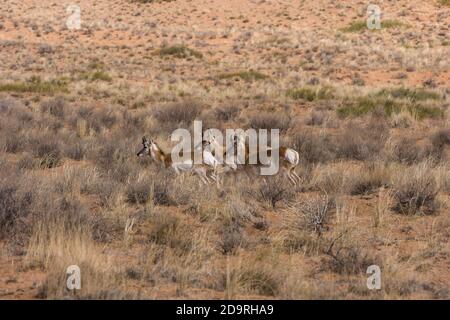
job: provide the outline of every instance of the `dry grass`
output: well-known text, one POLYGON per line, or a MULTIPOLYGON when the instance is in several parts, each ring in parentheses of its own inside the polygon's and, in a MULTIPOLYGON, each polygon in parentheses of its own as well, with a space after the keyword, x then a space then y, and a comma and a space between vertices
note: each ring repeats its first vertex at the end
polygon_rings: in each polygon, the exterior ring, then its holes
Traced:
POLYGON ((378 163, 369 163, 354 171, 350 174, 345 181, 345 186, 344 187, 349 194, 354 195, 366 195, 375 192, 377 192, 379 188, 385 187, 389 185, 389 180, 392 173, 392 169, 382 164, 378 163))
POLYGON ((285 179, 277 177, 278 178, 271 179, 263 183, 255 190, 251 190, 249 193, 253 195, 257 200, 267 204, 273 208, 281 201, 288 201, 293 198, 294 195, 291 189, 286 183, 285 179))
POLYGON ((281 133, 288 130, 290 126, 291 119, 286 115, 274 115, 270 113, 261 113, 250 118, 250 126, 255 129, 279 129, 281 133))
POLYGON ((120 287, 120 277, 118 277, 118 273, 108 261, 107 257, 103 255, 95 245, 86 226, 68 223, 68 222, 55 217, 52 221, 40 221, 34 226, 27 250, 26 260, 28 265, 33 266, 39 265, 47 271, 48 275, 46 281, 39 290, 40 298, 55 298, 70 297, 71 293, 64 289, 66 280, 65 274, 67 266, 74 265, 78 265, 82 271, 82 290, 76 294, 82 296, 95 295, 104 290, 112 290, 120 287))
POLYGON ((243 80, 248 81, 263 80, 268 78, 268 76, 262 73, 255 71, 242 71, 238 72, 230 73, 219 74, 218 77, 220 79, 228 79, 239 78, 243 80))
POLYGON ((333 98, 333 88, 327 87, 304 87, 302 88, 297 88, 291 89, 287 91, 287 96, 295 100, 301 99, 306 100, 310 102, 318 100, 325 100, 333 98))
MULTIPOLYGON (((344 28, 341 29, 342 32, 346 32, 349 33, 367 31, 365 30, 371 31, 375 31, 379 30, 377 29, 370 30, 367 26, 367 21, 365 20, 363 21, 357 21, 353 22, 348 26, 344 28)), ((403 22, 396 20, 382 20, 381 23, 381 29, 385 29, 396 28, 404 27, 406 26, 403 22)))
POLYGON ((295 217, 290 223, 295 228, 302 230, 310 230, 316 233, 320 236, 326 229, 331 220, 331 213, 335 205, 335 200, 330 198, 326 195, 314 197, 309 199, 305 199, 290 206, 291 207, 287 210, 292 213, 295 217))
POLYGON ((360 13, 349 0, 318 10, 316 2, 304 1, 286 10, 282 1, 212 1, 205 6, 201 1, 120 1, 111 7, 107 1, 84 2, 81 32, 70 32, 51 17, 58 17, 57 8, 44 2, 42 7, 31 8, 32 1, 6 2, 1 24, 0 78, 0 275, 18 281, 2 281, 2 292, 9 298, 86 299, 448 299, 450 178, 448 161, 450 156, 448 58, 446 1, 415 3, 415 10, 407 10, 407 1, 385 1, 382 10, 390 15, 379 31, 366 31, 365 6, 360 13), (221 176, 221 184, 200 185, 197 177, 188 173, 179 175, 156 164, 150 157, 137 158, 143 135, 153 139, 167 152, 173 147, 169 136, 175 128, 192 129, 193 120, 203 120, 203 128, 280 129, 282 145, 298 150, 300 163, 295 169, 301 181, 294 187, 281 175, 261 178, 253 168, 243 167, 221 176), (83 289, 73 292, 65 288, 67 266, 80 265, 83 289), (382 290, 368 290, 366 269, 373 263, 382 269, 382 290), (219 17, 208 6, 224 13, 219 17))
POLYGON ((201 58, 203 57, 202 53, 199 52, 188 47, 184 45, 177 45, 173 46, 166 46, 159 49, 158 53, 161 57, 168 56, 172 56, 178 58, 185 58, 190 57, 201 58))
POLYGON ((430 175, 431 167, 429 162, 423 162, 406 170, 406 171, 397 173, 393 178, 394 202, 393 210, 402 214, 435 214, 439 207, 439 203, 436 197, 439 191, 434 175, 430 175))
MULTIPOLYGON (((233 298, 248 295, 267 297, 333 297, 330 293, 302 273, 294 288, 288 281, 288 272, 272 259, 320 259, 322 266, 315 272, 354 277, 363 275, 368 265, 381 262, 355 231, 356 209, 341 206, 342 199, 376 199, 367 217, 367 226, 384 233, 395 213, 422 216, 439 213, 442 209, 443 193, 450 189, 443 159, 448 145, 447 128, 436 130, 428 138, 428 147, 418 147, 412 139, 392 139, 388 120, 381 113, 358 120, 346 121, 336 128, 333 135, 326 134, 322 121, 314 120, 314 126, 320 126, 321 132, 296 128, 297 121, 292 120, 287 112, 274 116, 267 112, 248 118, 253 128, 282 128, 284 133, 296 132, 286 143, 299 151, 302 165, 297 170, 302 178, 302 185, 298 188, 291 187, 282 176, 254 179, 241 172, 225 177, 223 188, 212 187, 211 192, 199 192, 197 178, 190 176, 176 176, 157 167, 149 158, 137 159, 135 152, 140 146, 141 132, 151 132, 158 141, 165 141, 164 133, 169 126, 188 125, 202 113, 205 104, 185 99, 160 106, 152 110, 101 109, 87 107, 73 109, 67 98, 57 97, 42 101, 37 109, 3 113, 10 120, 2 129, 4 154, 18 156, 16 164, 3 160, 2 165, 10 175, 3 173, 0 191, 2 238, 26 252, 25 269, 42 269, 48 275, 36 294, 41 298, 69 297, 73 294, 64 289, 65 267, 75 264, 83 268, 84 280, 90 282, 75 296, 79 298, 141 298, 127 285, 128 281, 139 285, 163 287, 171 282, 175 284, 175 296, 189 296, 192 287, 213 289, 233 298), (254 250, 262 252, 270 246, 275 256, 260 261, 255 253, 254 262, 245 259, 227 272, 220 265, 224 259, 236 260, 254 250), (130 259, 121 253, 105 254, 101 249, 112 244, 131 249, 141 247, 145 254, 139 253, 140 258, 131 260, 124 269, 120 259, 130 259), (28 187, 22 181, 32 171, 39 192, 28 187), (266 217, 269 212, 283 215, 282 224, 274 224, 266 217), (11 174, 23 178, 12 184, 11 174), (20 129, 19 123, 27 123, 27 130, 20 129), (155 128, 155 123, 165 123, 163 127, 155 128), (423 162, 430 155, 440 156, 423 162), (45 204, 43 200, 51 198, 52 202, 45 204), (307 288, 310 292, 301 292, 300 288, 307 288)), ((211 113, 219 120, 232 121, 245 110, 240 107, 221 105, 211 113)), ((389 295, 403 294, 405 283, 389 288, 389 295)), ((146 291, 146 296, 159 297, 156 291, 146 291)), ((349 286, 353 293, 366 294, 360 289, 349 286)), ((289 273, 300 274, 296 268, 291 267, 289 273)), ((419 124, 415 119, 406 128, 419 124)))
POLYGON ((51 94, 62 92, 68 92, 67 86, 67 82, 63 80, 57 80, 43 81, 38 77, 33 77, 26 82, 22 82, 6 83, 0 84, 0 92, 5 92, 28 93, 51 94))

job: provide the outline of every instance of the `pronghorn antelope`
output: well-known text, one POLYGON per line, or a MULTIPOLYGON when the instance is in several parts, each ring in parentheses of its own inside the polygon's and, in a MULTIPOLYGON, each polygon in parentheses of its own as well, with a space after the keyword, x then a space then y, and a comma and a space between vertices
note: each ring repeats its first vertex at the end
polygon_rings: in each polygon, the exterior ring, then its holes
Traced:
POLYGON ((191 152, 190 159, 186 161, 182 162, 174 162, 170 153, 165 153, 156 143, 153 139, 148 140, 145 136, 142 139, 142 143, 143 147, 137 154, 140 158, 141 156, 150 155, 154 161, 160 164, 165 168, 172 168, 176 174, 180 174, 183 172, 192 172, 196 174, 200 179, 201 183, 207 184, 216 179, 215 173, 209 177, 208 174, 212 166, 214 169, 216 159, 207 150, 203 152, 204 163, 200 164, 194 164, 194 154, 195 153, 191 152))
MULTIPOLYGON (((204 136, 204 141, 208 143, 209 147, 209 149, 213 155, 217 158, 222 159, 220 160, 225 161, 227 154, 232 150, 230 149, 234 147, 234 145, 228 150, 220 143, 219 143, 214 135, 210 133, 205 138, 204 136)), ((235 170, 237 169, 236 160, 237 159, 233 159, 233 163, 229 163, 225 162, 223 166, 223 171, 226 172, 231 170, 229 169, 235 170)), ((233 154, 236 155, 236 153, 233 154)))
MULTIPOLYGON (((278 149, 279 154, 280 164, 286 175, 290 181, 295 185, 300 184, 301 179, 295 171, 295 170, 299 163, 299 153, 295 150, 291 148, 284 146, 280 146, 278 149)), ((234 137, 238 147, 242 148, 246 151, 245 160, 248 161, 249 157, 249 147, 248 142, 246 142, 245 136, 241 134, 234 137)), ((267 148, 267 152, 270 159, 271 157, 271 153, 276 150, 271 148, 267 148)), ((256 151, 259 152, 259 146, 256 151)))
MULTIPOLYGON (((295 150, 291 148, 283 146, 280 146, 278 149, 279 154, 280 164, 285 174, 293 185, 298 185, 301 181, 301 179, 295 171, 295 169, 299 163, 299 153, 295 150)), ((248 141, 246 141, 246 136, 242 133, 235 135, 233 140, 234 144, 233 148, 234 148, 235 161, 234 167, 230 165, 228 166, 236 170, 238 164, 237 159, 238 150, 242 150, 244 153, 244 165, 249 165, 250 153, 250 149, 248 141)), ((225 148, 219 144, 213 135, 210 135, 208 138, 210 143, 216 145, 216 149, 222 150, 224 158, 226 154, 225 148)), ((267 148, 268 157, 271 157, 271 153, 276 150, 269 148, 267 148)), ((268 165, 261 163, 259 157, 257 157, 257 165, 268 165)), ((255 150, 251 150, 254 152, 259 153, 259 146, 257 145, 255 150)))
POLYGON ((283 146, 280 146, 279 150, 280 162, 282 167, 285 171, 285 173, 291 182, 295 185, 299 184, 301 183, 301 179, 295 171, 295 170, 299 163, 299 153, 295 150, 291 148, 283 146))
POLYGON ((213 175, 213 179, 217 182, 217 186, 218 185, 222 184, 221 175, 230 171, 230 169, 228 165, 222 163, 215 155, 214 148, 208 140, 204 140, 202 141, 203 153, 203 162, 207 165, 211 166, 214 170, 213 175))

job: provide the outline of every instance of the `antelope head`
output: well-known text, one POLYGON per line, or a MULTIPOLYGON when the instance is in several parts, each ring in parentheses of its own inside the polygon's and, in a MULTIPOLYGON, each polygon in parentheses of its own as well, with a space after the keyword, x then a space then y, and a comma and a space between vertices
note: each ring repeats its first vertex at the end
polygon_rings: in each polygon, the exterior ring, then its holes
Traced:
POLYGON ((143 147, 137 154, 138 157, 141 157, 146 155, 150 155, 150 144, 154 142, 153 141, 151 138, 150 141, 144 136, 142 139, 142 143, 143 147))
POLYGON ((202 142, 202 146, 203 150, 210 150, 211 148, 211 142, 208 140, 203 140, 202 142))

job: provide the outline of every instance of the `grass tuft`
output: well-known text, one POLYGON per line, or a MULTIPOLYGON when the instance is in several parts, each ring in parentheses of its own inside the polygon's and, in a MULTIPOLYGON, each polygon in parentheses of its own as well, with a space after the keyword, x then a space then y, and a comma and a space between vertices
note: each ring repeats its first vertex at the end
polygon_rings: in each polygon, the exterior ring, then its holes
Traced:
MULTIPOLYGON (((357 21, 353 22, 348 26, 344 28, 340 29, 340 31, 348 33, 356 33, 361 32, 366 30, 375 31, 379 29, 368 29, 366 20, 361 20, 363 21, 357 21)), ((406 26, 403 22, 396 20, 382 20, 381 23, 381 29, 388 29, 395 28, 404 27, 406 26)))
POLYGON ((184 45, 175 45, 173 46, 165 46, 158 50, 158 54, 162 57, 167 56, 172 56, 178 58, 185 58, 192 57, 199 58, 199 59, 203 58, 203 54, 200 52, 190 48, 184 45))
POLYGON ((310 102, 320 100, 327 100, 333 98, 333 89, 330 87, 323 87, 319 88, 311 87, 304 87, 300 88, 294 88, 287 91, 286 95, 291 98, 295 100, 306 100, 310 102))
POLYGON ((246 81, 250 81, 263 80, 268 78, 268 76, 259 72, 255 71, 239 71, 241 72, 225 73, 221 74, 217 77, 220 79, 228 79, 239 78, 246 81))
POLYGON ((82 74, 81 78, 85 80, 93 82, 96 81, 112 82, 112 77, 107 73, 103 71, 99 70, 96 71, 92 72, 87 72, 83 74, 82 74))
POLYGON ((412 101, 438 100, 441 98, 440 94, 435 92, 423 89, 412 89, 400 87, 400 88, 387 89, 383 89, 378 92, 376 96, 385 97, 391 97, 397 99, 409 99, 412 101))
MULTIPOLYGON (((414 101, 404 102, 398 101, 391 98, 387 98, 374 96, 366 96, 360 97, 348 103, 344 106, 339 108, 337 111, 340 117, 355 117, 365 115, 365 114, 374 112, 381 109, 387 116, 391 116, 395 114, 398 114, 403 111, 407 111, 408 112, 417 119, 420 120, 427 118, 438 118, 443 116, 444 114, 443 110, 437 107, 425 106, 414 101)), ((425 94, 419 95, 420 99, 424 99, 425 94)))
POLYGON ((398 213, 407 215, 422 214, 428 215, 435 214, 439 208, 439 203, 437 199, 437 195, 439 191, 439 187, 434 177, 429 175, 430 168, 428 163, 425 162, 409 169, 409 172, 405 172, 395 177, 393 185, 394 189, 394 203, 393 210, 398 213))
POLYGON ((38 77, 33 77, 25 82, 16 82, 10 83, 0 84, 0 92, 8 92, 29 93, 52 94, 59 92, 68 93, 67 82, 63 80, 57 80, 43 81, 38 77))

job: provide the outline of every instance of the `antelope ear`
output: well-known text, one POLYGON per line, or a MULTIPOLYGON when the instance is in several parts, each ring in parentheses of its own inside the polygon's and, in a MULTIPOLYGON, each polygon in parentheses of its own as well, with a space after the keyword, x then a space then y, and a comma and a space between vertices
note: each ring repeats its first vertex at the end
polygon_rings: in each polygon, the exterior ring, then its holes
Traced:
POLYGON ((148 139, 144 136, 143 135, 142 142, 144 144, 148 142, 148 139))

